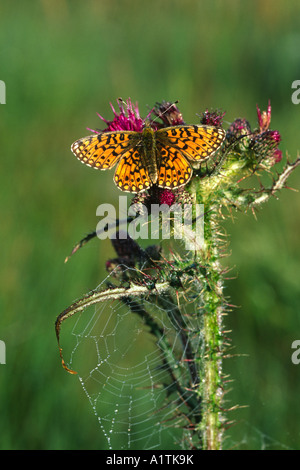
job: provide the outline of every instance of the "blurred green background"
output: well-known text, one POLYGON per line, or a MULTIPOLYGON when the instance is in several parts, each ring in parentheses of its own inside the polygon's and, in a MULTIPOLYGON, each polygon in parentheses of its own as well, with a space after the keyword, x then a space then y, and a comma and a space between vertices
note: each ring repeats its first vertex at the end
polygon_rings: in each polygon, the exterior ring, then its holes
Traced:
MULTIPOLYGON (((238 117, 245 117, 256 126, 256 103, 264 110, 270 98, 272 106, 272 129, 278 129, 282 136, 281 150, 295 159, 300 145, 299 128, 300 107, 291 102, 291 83, 300 78, 300 5, 298 1, 269 0, 185 1, 94 0, 80 1, 48 0, 25 2, 0 0, 0 79, 6 83, 6 104, 0 106, 1 142, 1 294, 0 339, 6 342, 6 365, 0 365, 0 449, 101 449, 105 446, 100 428, 76 376, 70 376, 61 367, 54 331, 54 322, 59 312, 103 280, 105 259, 115 256, 109 242, 97 240, 80 251, 65 265, 64 260, 75 243, 97 224, 95 209, 102 202, 117 203, 120 192, 112 182, 112 172, 96 172, 80 164, 70 152, 70 144, 87 133, 86 127, 96 128, 102 125, 95 112, 112 119, 109 102, 115 103, 119 96, 137 101, 144 116, 157 100, 177 100, 186 122, 198 123, 197 114, 208 108, 219 108, 226 111, 224 127, 238 117)), ((285 190, 261 209, 256 219, 250 214, 234 214, 234 220, 225 220, 224 226, 230 238, 231 256, 225 262, 233 268, 225 290, 237 307, 225 319, 226 329, 230 329, 234 356, 224 361, 224 370, 233 381, 228 385, 225 407, 242 406, 227 416, 236 423, 228 429, 224 447, 244 449, 277 448, 300 449, 300 367, 291 362, 291 343, 300 337, 300 193, 285 190)), ((300 169, 290 177, 289 185, 300 190, 300 169)))

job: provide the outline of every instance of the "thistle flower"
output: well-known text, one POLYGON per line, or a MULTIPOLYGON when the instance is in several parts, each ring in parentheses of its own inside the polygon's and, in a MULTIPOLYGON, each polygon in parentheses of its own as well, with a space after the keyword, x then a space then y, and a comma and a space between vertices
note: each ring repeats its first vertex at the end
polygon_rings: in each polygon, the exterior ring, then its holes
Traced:
POLYGON ((181 113, 177 107, 175 103, 167 102, 168 101, 164 101, 161 103, 156 103, 156 105, 153 111, 153 113, 163 121, 163 125, 166 127, 170 126, 174 126, 184 124, 183 118, 181 113))
POLYGON ((165 204, 170 207, 174 204, 185 204, 191 203, 191 197, 189 193, 182 187, 171 190, 161 188, 155 185, 154 185, 146 191, 137 194, 131 201, 131 205, 138 204, 144 205, 147 209, 149 216, 151 213, 151 205, 158 204, 160 205, 165 204))
POLYGON ((281 136, 278 130, 273 130, 275 131, 269 129, 271 120, 271 107, 269 99, 267 111, 261 112, 257 105, 257 112, 259 129, 254 133, 251 145, 252 150, 256 153, 263 157, 263 162, 269 166, 271 166, 281 161, 282 157, 282 152, 278 148, 278 146, 281 141, 281 136))
POLYGON ((261 133, 269 129, 270 124, 271 120, 271 108, 270 101, 269 99, 267 111, 265 111, 261 112, 261 111, 258 107, 256 104, 259 127, 261 133))
POLYGON ((281 161, 282 157, 282 152, 277 148, 281 140, 281 134, 276 130, 270 130, 269 128, 271 120, 271 106, 269 100, 267 111, 261 112, 257 105, 258 127, 256 130, 252 131, 249 123, 246 119, 238 118, 228 128, 226 136, 226 148, 235 143, 235 149, 241 152, 253 151, 252 152, 254 163, 258 163, 262 162, 269 167, 281 161))
MULTIPOLYGON (((115 131, 130 130, 128 131, 142 132, 144 125, 145 120, 140 117, 139 110, 137 104, 134 105, 129 98, 125 103, 124 102, 120 99, 118 100, 118 104, 120 112, 115 111, 114 106, 110 103, 114 115, 114 119, 111 121, 107 120, 98 113, 99 118, 107 124, 107 127, 101 132, 115 131), (124 103, 126 106, 126 108, 124 107, 124 103)), ((97 132, 96 130, 92 132, 97 132)))
POLYGON ((249 147, 251 140, 251 133, 252 135, 251 128, 249 122, 245 119, 237 118, 229 127, 226 134, 226 147, 235 143, 237 143, 237 150, 243 151, 247 151, 249 147))
POLYGON ((226 113, 224 112, 222 113, 218 110, 213 111, 209 112, 207 108, 202 114, 202 116, 200 116, 200 120, 201 124, 206 125, 210 125, 214 126, 219 127, 222 125, 222 121, 224 116, 226 113))
POLYGON ((256 135, 255 136, 252 141, 251 145, 251 149, 259 156, 261 161, 270 166, 274 165, 276 163, 280 162, 282 158, 282 152, 277 148, 281 140, 280 132, 268 130, 256 135))
POLYGON ((168 204, 170 207, 174 203, 175 199, 175 192, 171 190, 161 188, 156 185, 154 185, 146 191, 137 194, 132 200, 131 205, 138 204, 144 205, 147 209, 149 215, 151 212, 151 204, 168 204))
POLYGON ((165 189, 161 191, 159 195, 159 204, 165 204, 169 206, 172 206, 175 201, 176 198, 174 192, 170 190, 166 189, 165 189))
POLYGON ((273 154, 272 159, 273 157, 274 164, 278 163, 282 160, 283 156, 282 151, 278 149, 276 149, 273 154))

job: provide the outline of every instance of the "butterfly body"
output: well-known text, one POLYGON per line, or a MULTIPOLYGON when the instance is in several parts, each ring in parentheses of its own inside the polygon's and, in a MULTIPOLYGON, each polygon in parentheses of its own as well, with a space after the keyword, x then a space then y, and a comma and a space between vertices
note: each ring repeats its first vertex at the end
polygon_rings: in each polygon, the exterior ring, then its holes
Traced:
POLYGON ((221 127, 194 125, 188 126, 182 125, 163 128, 155 131, 147 122, 141 132, 127 131, 105 132, 85 137, 73 143, 71 149, 75 156, 83 163, 97 169, 110 169, 118 162, 114 178, 116 184, 122 191, 137 192, 145 190, 155 184, 162 188, 173 189, 187 184, 193 174, 191 164, 202 163, 215 153, 221 145, 225 137, 225 132, 221 127))
POLYGON ((159 157, 156 147, 155 131, 151 127, 146 126, 143 130, 141 134, 140 146, 141 152, 140 151, 142 167, 143 166, 148 169, 148 174, 152 184, 156 183, 158 175, 159 157))

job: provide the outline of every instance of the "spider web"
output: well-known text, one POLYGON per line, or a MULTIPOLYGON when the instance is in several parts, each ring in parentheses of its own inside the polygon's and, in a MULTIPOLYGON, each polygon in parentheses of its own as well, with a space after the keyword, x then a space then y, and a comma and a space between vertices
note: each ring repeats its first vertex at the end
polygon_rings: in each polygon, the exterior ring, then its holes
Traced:
POLYGON ((279 441, 275 439, 271 436, 263 432, 246 420, 240 420, 239 423, 242 428, 242 432, 239 433, 239 440, 235 441, 229 437, 228 442, 225 441, 225 449, 252 450, 292 450, 294 449, 284 443, 279 441))
MULTIPOLYGON (((79 381, 87 397, 98 422, 102 438, 98 445, 100 449, 123 450, 164 449, 162 450, 200 448, 200 438, 194 430, 196 416, 201 414, 200 403, 191 403, 195 398, 195 394, 191 392, 192 384, 200 380, 194 376, 193 363, 189 359, 192 351, 200 351, 204 348, 201 334, 202 320, 199 314, 199 295, 200 287, 195 280, 181 296, 174 290, 166 295, 143 295, 137 298, 129 298, 102 302, 86 308, 82 313, 69 319, 63 326, 63 334, 64 356, 69 366, 78 372, 79 381), (154 334, 147 319, 146 312, 154 320, 159 334, 154 334), (169 370, 171 365, 172 375, 169 370)), ((224 449, 256 449, 265 450, 290 449, 287 445, 274 439, 245 420, 239 420, 239 438, 235 441, 230 435, 230 429, 224 442, 224 449)), ((99 292, 105 290, 120 267, 120 264, 98 287, 99 292)), ((126 271, 135 275, 136 270, 126 267, 126 271)))
MULTIPOLYGON (((191 359, 192 352, 202 347, 200 320, 196 313, 199 288, 194 285, 183 296, 174 290, 165 294, 149 294, 133 298, 129 297, 112 301, 105 301, 88 307, 79 315, 69 319, 64 325, 64 339, 68 328, 74 344, 64 349, 64 357, 71 368, 77 371, 80 382, 96 416, 102 432, 103 440, 102 449, 167 449, 190 448, 199 438, 194 431, 193 421, 201 405, 196 401, 193 386, 198 380, 194 363, 191 359)), ((105 290, 113 278, 121 266, 117 266, 98 287, 97 291, 105 290)), ((126 272, 135 276, 136 270, 126 267, 126 272)), ((153 292, 153 286, 149 286, 149 292, 153 292)))
MULTIPOLYGON (((201 448, 201 438, 194 429, 201 419, 201 403, 197 398, 195 387, 201 381, 192 358, 203 356, 202 321, 200 299, 201 284, 195 278, 186 274, 183 283, 182 289, 170 288, 165 293, 155 294, 156 284, 150 282, 141 295, 124 297, 114 300, 104 300, 88 307, 65 322, 62 329, 63 356, 69 367, 77 371, 79 380, 98 422, 102 438, 98 445, 100 449, 123 450, 164 449, 162 450, 201 448)), ((277 441, 244 420, 237 442, 232 439, 229 432, 224 442, 224 449, 288 449, 286 445, 277 441)), ((126 276, 128 287, 131 281, 136 283, 142 271, 149 272, 146 265, 141 265, 139 270, 119 263, 94 291, 102 292, 124 284, 124 279, 120 282, 120 273, 126 276)))

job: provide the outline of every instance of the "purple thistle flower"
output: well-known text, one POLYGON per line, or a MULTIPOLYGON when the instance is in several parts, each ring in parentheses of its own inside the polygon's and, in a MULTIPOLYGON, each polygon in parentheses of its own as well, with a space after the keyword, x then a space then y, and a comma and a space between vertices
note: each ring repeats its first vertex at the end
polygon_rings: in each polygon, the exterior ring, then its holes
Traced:
POLYGON ((281 135, 277 130, 273 131, 272 130, 268 130, 261 133, 255 134, 252 140, 251 145, 252 150, 265 162, 272 166, 276 163, 280 162, 282 158, 282 152, 277 148, 281 140, 281 135))
MULTIPOLYGON (((118 100, 118 104, 120 112, 115 111, 114 106, 110 103, 114 115, 114 119, 111 121, 107 120, 98 113, 99 118, 107 124, 107 127, 103 130, 101 132, 117 131, 130 130, 128 131, 142 132, 144 126, 145 120, 141 118, 139 112, 138 105, 132 103, 130 97, 125 103, 121 99, 118 100), (124 104, 127 106, 124 108, 124 104)), ((92 132, 99 133, 99 131, 97 131, 90 129, 92 132)))
POLYGON ((157 186, 158 185, 154 185, 146 191, 139 193, 135 196, 131 202, 131 204, 143 204, 147 208, 149 215, 151 212, 151 208, 152 204, 158 204, 160 205, 165 204, 170 207, 174 204, 180 204, 191 203, 191 198, 188 192, 182 187, 177 188, 172 190, 168 189, 164 189, 157 186))
POLYGON ((251 128, 249 123, 246 119, 238 118, 229 126, 226 135, 226 142, 228 146, 237 142, 239 150, 245 151, 249 148, 251 136, 252 135, 251 128))
POLYGON ((256 105, 257 109, 258 122, 260 130, 261 133, 269 129, 270 124, 271 120, 271 108, 270 101, 269 99, 267 111, 265 111, 261 112, 261 111, 258 107, 258 105, 256 105))
POLYGON ((222 125, 222 121, 225 114, 225 112, 221 113, 221 112, 217 110, 209 112, 207 108, 206 111, 203 112, 201 118, 200 116, 200 120, 201 124, 206 125, 210 125, 214 126, 219 127, 222 125))
POLYGON ((169 206, 172 206, 174 203, 176 198, 174 192, 168 189, 165 189, 161 191, 158 196, 159 202, 159 204, 165 204, 169 206))
POLYGON ((232 136, 236 138, 242 135, 249 134, 251 134, 251 128, 249 123, 246 119, 238 118, 230 125, 227 131, 227 134, 232 136))
POLYGON ((274 161, 274 164, 278 163, 282 160, 283 156, 282 151, 278 149, 277 148, 274 152, 272 157, 274 161))
POLYGON ((141 203, 146 207, 149 213, 151 213, 151 204, 166 204, 170 206, 174 203, 175 199, 175 195, 174 191, 167 189, 162 189, 156 185, 152 185, 148 190, 138 194, 133 199, 131 204, 141 203))
MULTIPOLYGON (((175 103, 167 102, 168 101, 164 101, 161 103, 157 103, 153 111, 154 114, 162 120, 165 127, 178 125, 185 124, 181 113, 177 107, 175 103)), ((161 125, 157 126, 161 128, 161 125)))
POLYGON ((281 140, 281 136, 279 132, 280 131, 274 130, 276 131, 269 131, 269 138, 273 141, 278 145, 279 144, 281 140))
POLYGON ((264 160, 267 161, 268 160, 270 165, 280 162, 282 158, 282 152, 277 148, 281 140, 281 136, 278 130, 273 130, 275 131, 269 129, 271 120, 271 105, 269 99, 267 111, 261 112, 257 105, 257 112, 259 129, 255 133, 252 143, 252 147, 255 152, 260 153, 264 156, 264 160))

